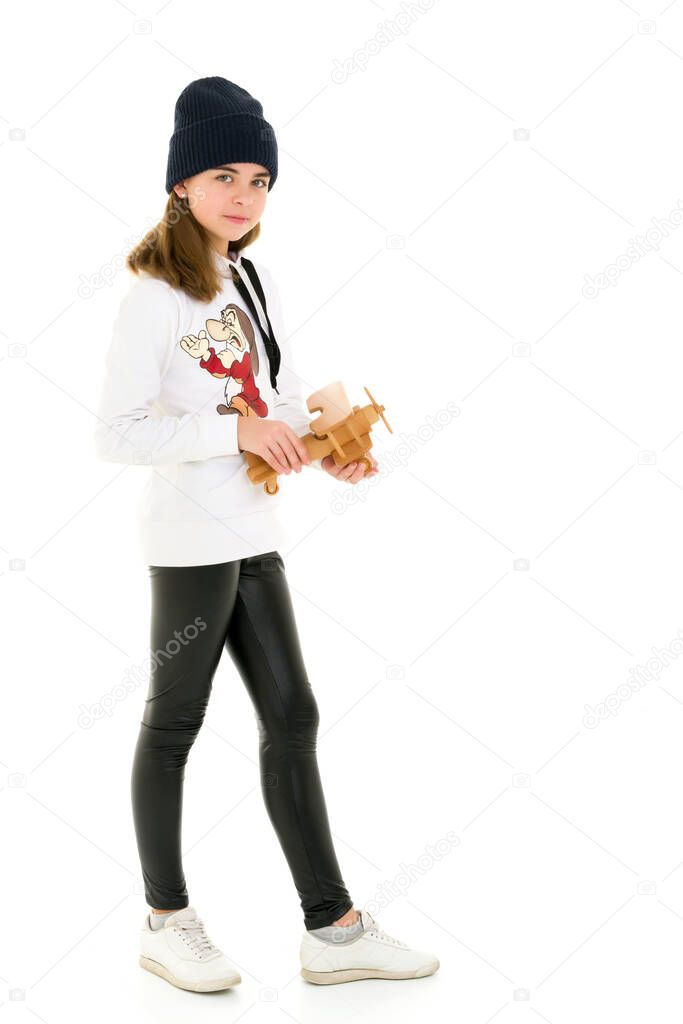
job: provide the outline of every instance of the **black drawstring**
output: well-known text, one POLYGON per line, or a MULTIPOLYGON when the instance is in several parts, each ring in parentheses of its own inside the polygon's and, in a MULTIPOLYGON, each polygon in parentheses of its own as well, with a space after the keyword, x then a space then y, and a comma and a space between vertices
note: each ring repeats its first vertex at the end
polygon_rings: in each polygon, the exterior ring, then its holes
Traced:
POLYGON ((263 308, 268 328, 267 334, 263 328, 251 294, 235 267, 231 268, 233 281, 237 290, 249 309, 257 325, 262 336, 269 361, 271 385, 279 396, 276 385, 277 375, 280 367, 281 353, 268 315, 265 295, 253 263, 242 256, 241 263, 245 269, 263 308))

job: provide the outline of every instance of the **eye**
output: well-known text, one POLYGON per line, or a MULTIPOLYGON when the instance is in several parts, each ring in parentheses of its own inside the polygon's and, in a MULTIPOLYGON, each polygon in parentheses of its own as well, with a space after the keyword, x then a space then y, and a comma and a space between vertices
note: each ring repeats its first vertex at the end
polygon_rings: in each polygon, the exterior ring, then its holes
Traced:
MULTIPOLYGON (((224 173, 217 176, 216 180, 222 181, 226 179, 232 180, 231 174, 224 173)), ((267 183, 262 179, 255 179, 254 184, 267 188, 267 183)))

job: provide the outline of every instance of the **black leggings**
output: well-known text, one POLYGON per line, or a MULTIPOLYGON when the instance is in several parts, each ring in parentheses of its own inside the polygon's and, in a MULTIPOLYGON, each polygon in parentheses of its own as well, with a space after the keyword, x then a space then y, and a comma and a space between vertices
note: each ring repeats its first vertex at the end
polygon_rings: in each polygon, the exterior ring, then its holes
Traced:
POLYGON ((329 925, 353 906, 335 855, 316 757, 316 742, 319 714, 303 661, 282 556, 274 551, 230 562, 188 567, 149 566, 152 592, 151 639, 152 671, 132 767, 131 788, 134 822, 147 903, 157 909, 176 910, 189 904, 181 857, 182 792, 186 761, 207 709, 213 677, 225 645, 252 699, 258 724, 261 788, 267 811, 291 871, 308 930, 329 925))

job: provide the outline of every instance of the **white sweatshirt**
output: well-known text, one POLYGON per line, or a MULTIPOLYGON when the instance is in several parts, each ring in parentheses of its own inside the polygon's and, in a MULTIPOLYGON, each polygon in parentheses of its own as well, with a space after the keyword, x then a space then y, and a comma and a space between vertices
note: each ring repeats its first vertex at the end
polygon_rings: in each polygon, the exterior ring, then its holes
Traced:
MULTIPOLYGON (((231 252, 231 260, 214 252, 217 267, 224 282, 221 292, 212 302, 204 303, 146 273, 135 277, 120 306, 107 356, 94 440, 97 457, 110 462, 147 466, 148 477, 137 508, 141 554, 148 565, 190 566, 230 561, 276 550, 283 541, 283 527, 278 514, 285 476, 279 476, 280 492, 271 496, 248 479, 245 454, 238 449, 237 420, 250 405, 259 415, 286 421, 299 436, 307 432, 311 417, 306 408, 283 321, 280 297, 269 270, 253 260, 266 297, 267 310, 281 354, 276 393, 271 387, 269 363, 261 334, 232 280, 229 266, 236 266, 261 316, 261 305, 239 256, 231 252)), ((309 464, 320 469, 320 459, 309 464)))

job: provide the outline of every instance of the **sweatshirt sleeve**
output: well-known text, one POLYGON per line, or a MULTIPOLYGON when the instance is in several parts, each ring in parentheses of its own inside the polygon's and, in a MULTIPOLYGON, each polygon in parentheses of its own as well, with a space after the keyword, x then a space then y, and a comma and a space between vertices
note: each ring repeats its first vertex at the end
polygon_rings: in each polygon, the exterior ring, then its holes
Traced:
MULTIPOLYGON (((302 381, 298 374, 283 314, 281 296, 271 274, 266 268, 259 266, 257 269, 265 291, 269 317, 281 354, 280 368, 277 377, 277 387, 280 394, 274 394, 274 418, 283 420, 300 436, 308 433, 310 421, 314 418, 307 409, 302 390, 302 381)), ((322 470, 321 458, 311 460, 310 466, 322 470)))
POLYGON ((193 412, 180 416, 164 415, 154 408, 159 396, 164 372, 171 357, 178 332, 180 307, 174 291, 165 281, 149 277, 135 280, 122 301, 114 324, 109 348, 106 358, 94 437, 97 458, 118 463, 157 465, 203 460, 214 457, 242 453, 237 442, 237 416, 216 417, 215 412, 193 412))

